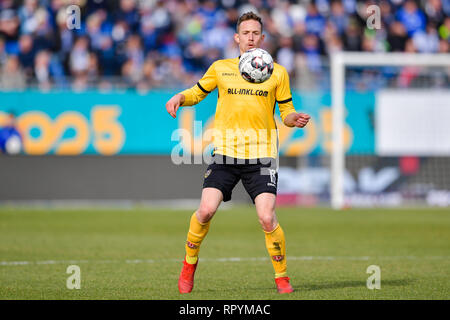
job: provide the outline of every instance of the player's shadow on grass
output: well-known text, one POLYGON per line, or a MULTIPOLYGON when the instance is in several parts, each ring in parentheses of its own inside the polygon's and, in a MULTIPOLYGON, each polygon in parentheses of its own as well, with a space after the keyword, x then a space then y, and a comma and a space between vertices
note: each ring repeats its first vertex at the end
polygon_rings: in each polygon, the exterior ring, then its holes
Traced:
MULTIPOLYGON (((338 289, 342 288, 359 287, 366 288, 366 281, 346 281, 339 281, 331 283, 322 283, 318 284, 310 283, 297 283, 293 282, 291 283, 294 289, 294 292, 308 291, 312 291, 328 289, 338 289)), ((407 286, 415 280, 409 279, 401 279, 385 280, 381 279, 381 289, 385 286, 407 286)), ((219 290, 213 289, 197 289, 196 292, 214 292, 218 291, 225 292, 229 291, 234 292, 238 289, 236 288, 223 288, 219 290)), ((249 287, 245 289, 248 291, 260 291, 273 290, 275 287, 249 287)))
MULTIPOLYGON (((327 289, 335 289, 351 287, 366 287, 366 281, 350 281, 340 281, 329 283, 322 283, 318 284, 310 283, 306 283, 298 285, 293 284, 294 289, 311 291, 327 289)), ((410 279, 399 279, 385 280, 381 279, 381 287, 386 286, 407 286, 414 281, 410 279)))

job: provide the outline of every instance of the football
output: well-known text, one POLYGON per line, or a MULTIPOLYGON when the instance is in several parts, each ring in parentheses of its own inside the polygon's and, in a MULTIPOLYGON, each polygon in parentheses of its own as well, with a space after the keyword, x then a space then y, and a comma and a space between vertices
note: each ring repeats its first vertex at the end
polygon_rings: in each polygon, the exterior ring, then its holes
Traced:
POLYGON ((22 148, 22 143, 18 135, 12 135, 11 137, 7 139, 5 146, 5 150, 7 154, 11 155, 15 155, 19 154, 22 148))
POLYGON ((239 69, 240 73, 244 79, 250 82, 255 83, 261 83, 269 79, 273 72, 274 66, 273 59, 271 55, 266 51, 260 48, 252 48, 241 55, 239 62, 239 69))

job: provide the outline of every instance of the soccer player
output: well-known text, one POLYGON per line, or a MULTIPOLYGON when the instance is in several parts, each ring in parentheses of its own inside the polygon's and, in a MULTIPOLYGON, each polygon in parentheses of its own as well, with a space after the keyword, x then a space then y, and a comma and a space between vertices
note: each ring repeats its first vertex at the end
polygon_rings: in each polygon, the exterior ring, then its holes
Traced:
MULTIPOLYGON (((234 187, 241 180, 256 207, 258 218, 264 232, 266 246, 272 262, 275 273, 275 282, 279 293, 289 293, 293 291, 287 272, 285 234, 277 220, 275 209, 278 176, 274 164, 278 156, 276 130, 274 111, 277 102, 285 126, 302 128, 308 123, 310 116, 303 113, 297 113, 293 106, 288 73, 284 67, 275 63, 272 76, 263 83, 251 83, 243 79, 238 69, 239 57, 231 59, 219 60, 213 63, 196 85, 173 96, 166 104, 167 111, 174 119, 180 106, 191 106, 200 102, 214 89, 218 88, 218 100, 215 114, 213 143, 214 147, 213 160, 205 173, 200 205, 191 217, 185 247, 186 253, 178 283, 179 293, 188 293, 192 291, 194 283, 194 274, 198 264, 198 257, 200 246, 208 232, 211 220, 222 201, 229 201, 234 187), (230 132, 248 132, 243 141, 239 133, 229 138, 230 132)), ((234 39, 238 46, 241 54, 252 48, 259 48, 264 39, 262 19, 252 11, 242 15, 238 20, 234 39)))

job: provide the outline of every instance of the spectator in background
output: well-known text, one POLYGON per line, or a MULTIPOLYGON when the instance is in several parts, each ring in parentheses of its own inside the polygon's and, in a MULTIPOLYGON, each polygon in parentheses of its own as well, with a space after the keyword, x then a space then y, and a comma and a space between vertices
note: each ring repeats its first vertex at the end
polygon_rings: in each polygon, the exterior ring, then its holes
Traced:
POLYGON ((309 3, 307 8, 307 14, 305 19, 306 31, 311 34, 318 36, 320 36, 325 26, 326 22, 325 18, 319 13, 315 4, 313 3, 309 3))
MULTIPOLYGON (((179 65, 186 79, 194 79, 203 73, 211 60, 238 56, 233 42, 221 41, 233 33, 239 14, 243 11, 258 10, 264 21, 266 38, 264 48, 289 69, 303 68, 313 72, 327 72, 321 65, 335 51, 407 51, 407 40, 413 39, 414 50, 421 52, 445 52, 445 42, 450 40, 450 0, 379 0, 301 0, 251 0, 247 1, 229 0, 76 0, 0 0, 0 40, 0 66, 5 63, 9 55, 19 56, 20 67, 39 83, 43 82, 44 58, 35 59, 36 52, 45 51, 50 54, 50 82, 56 85, 63 83, 64 77, 71 80, 73 75, 78 83, 88 83, 88 78, 95 79, 100 76, 111 77, 126 74, 127 86, 144 88, 167 85, 174 87, 190 85, 168 71, 179 65), (369 4, 378 4, 381 10, 382 26, 381 30, 368 30, 365 25, 366 9, 369 4), (66 23, 66 7, 70 4, 80 5, 82 12, 80 30, 68 30, 66 23), (139 38, 141 43, 141 70, 129 61, 129 39, 134 36, 139 38), (74 41, 81 36, 86 36, 88 40, 88 50, 82 54, 74 41), (438 36, 427 27, 428 22, 433 24, 438 36), (82 65, 85 79, 75 70, 82 65), (155 70, 155 76, 148 77, 148 70, 155 70), (89 77, 89 65, 96 66, 89 77), (312 49, 311 44, 317 41, 317 49, 312 49), (155 61, 147 62, 148 57, 154 57, 155 61), (39 80, 36 70, 41 70, 39 80), (33 47, 29 51, 30 38, 33 47), (97 57, 91 56, 91 50, 97 57), (132 70, 139 70, 135 75, 132 70), (313 41, 310 35, 316 36, 313 41)), ((107 79, 101 83, 103 88, 108 88, 107 79)), ((303 76, 307 72, 303 70, 296 75, 303 76)))
POLYGON ((217 21, 213 28, 203 34, 203 43, 206 49, 216 49, 220 50, 220 56, 222 56, 227 44, 228 40, 232 38, 234 34, 234 30, 227 26, 226 20, 222 19, 222 20, 217 21))
POLYGON ((37 80, 39 89, 43 91, 47 91, 51 88, 50 73, 50 53, 47 51, 39 51, 36 56, 34 66, 34 73, 37 80))
MULTIPOLYGON (((50 0, 50 4, 47 5, 46 9, 48 14, 48 18, 51 29, 55 30, 56 29, 58 28, 58 15, 62 8, 64 10, 66 6, 65 1, 66 0, 50 0)), ((98 1, 100 0, 95 0, 98 1)))
POLYGON ((381 19, 384 25, 385 26, 389 27, 395 20, 395 15, 392 10, 392 6, 389 1, 385 0, 384 0, 380 2, 380 11, 381 19))
POLYGON ((124 54, 126 42, 128 37, 132 34, 130 30, 129 26, 125 20, 120 20, 114 23, 111 35, 113 40, 116 53, 116 62, 120 69, 125 61, 124 54))
POLYGON ((54 46, 56 34, 52 26, 49 13, 45 9, 41 8, 36 12, 35 18, 36 16, 36 21, 37 25, 34 34, 35 44, 36 50, 55 50, 55 44, 54 46))
POLYGON ((73 88, 77 91, 83 90, 87 87, 88 83, 88 75, 90 63, 89 41, 87 37, 83 36, 75 40, 74 46, 70 54, 69 62, 71 75, 74 77, 73 88))
POLYGON ((341 1, 333 1, 331 5, 331 13, 328 21, 332 23, 335 27, 339 35, 342 35, 346 29, 348 25, 349 16, 345 13, 345 10, 343 5, 341 1))
POLYGON ((401 22, 397 21, 394 21, 389 27, 389 31, 387 39, 389 46, 389 50, 395 52, 401 52, 405 51, 405 48, 406 42, 408 38, 406 30, 404 26, 401 22))
POLYGON ((216 1, 210 0, 205 0, 201 2, 200 1, 200 6, 198 10, 197 9, 197 14, 201 16, 203 21, 203 29, 207 31, 211 29, 215 26, 216 22, 225 19, 225 15, 224 12, 217 7, 216 1))
POLYGON ((66 13, 64 8, 61 8, 58 12, 56 16, 57 29, 55 37, 55 42, 54 47, 60 60, 64 63, 66 62, 72 49, 73 45, 75 41, 75 33, 67 28, 66 19, 66 13))
POLYGON ((13 9, 14 7, 14 2, 16 1, 12 0, 1 0, 0 3, 0 10, 2 10, 13 9))
POLYGON ((136 0, 120 0, 119 10, 115 14, 114 20, 117 22, 122 21, 126 23, 130 31, 133 33, 137 32, 139 27, 140 19, 139 13, 136 6, 136 0))
POLYGON ((19 20, 14 9, 4 9, 0 11, 0 35, 5 39, 6 43, 7 52, 17 54, 17 42, 19 35, 19 29, 20 25, 19 20))
POLYGON ((21 152, 22 148, 22 137, 18 130, 16 126, 15 115, 13 112, 9 112, 6 122, 0 129, 0 151, 4 154, 11 155, 15 155, 21 152))
POLYGON ((8 56, 6 50, 6 46, 5 41, 1 36, 0 38, 0 69, 6 62, 8 56))
POLYGON ((425 31, 420 30, 415 33, 412 38, 414 45, 417 49, 418 52, 425 53, 434 53, 438 52, 439 48, 439 36, 435 26, 433 23, 428 23, 425 31))
POLYGON ((139 34, 141 35, 143 42, 144 50, 147 54, 149 51, 157 49, 158 45, 158 37, 159 35, 153 19, 153 7, 146 2, 141 6, 141 17, 140 21, 139 34))
POLYGON ((444 20, 443 24, 439 27, 438 31, 439 31, 440 38, 445 40, 450 41, 450 17, 446 17, 444 20))
POLYGON ((318 37, 314 34, 309 33, 304 36, 303 41, 303 51, 305 55, 306 59, 306 64, 309 70, 316 73, 320 72, 322 67, 321 56, 320 41, 318 37))
POLYGON ((72 75, 77 76, 86 75, 88 71, 89 61, 89 42, 87 38, 83 36, 76 39, 74 46, 70 55, 70 70, 72 75))
POLYGON ((294 25, 294 26, 292 38, 293 42, 293 49, 296 54, 297 54, 302 51, 303 47, 303 39, 306 33, 306 28, 304 23, 303 22, 299 22, 294 25))
POLYGON ((88 67, 87 76, 86 76, 88 84, 94 84, 98 82, 100 73, 99 70, 99 61, 97 55, 93 52, 89 52, 88 67))
POLYGON ((86 24, 86 33, 89 38, 91 49, 95 51, 101 49, 103 38, 107 36, 107 33, 102 32, 101 27, 105 17, 99 10, 99 12, 95 12, 90 15, 87 19, 86 24))
POLYGON ((449 41, 448 41, 441 39, 439 42, 439 53, 448 53, 450 50, 450 45, 449 41))
POLYGON ((35 57, 34 68, 34 76, 37 82, 38 88, 43 91, 47 91, 51 89, 54 84, 61 88, 66 86, 66 80, 64 76, 64 72, 63 67, 56 55, 50 51, 46 50, 42 50, 37 53, 35 57))
POLYGON ((334 24, 330 21, 329 21, 324 31, 323 39, 324 45, 325 53, 329 56, 336 52, 342 51, 343 48, 343 44, 341 40, 337 29, 334 24))
MULTIPOLYGON (((273 20, 275 30, 272 29, 272 34, 277 35, 281 34, 289 37, 292 35, 295 22, 291 14, 291 7, 288 1, 280 1, 279 5, 273 9, 271 15, 270 15, 273 20)), ((306 14, 305 10, 300 20, 304 21, 306 14)), ((266 29, 269 30, 271 29, 266 29)))
POLYGON ((38 24, 36 13, 37 13, 39 6, 38 0, 24 0, 23 5, 19 8, 18 12, 18 16, 20 21, 20 30, 21 34, 31 34, 35 32, 38 24))
POLYGON ((442 7, 443 11, 444 12, 446 16, 450 16, 450 0, 441 0, 442 7))
POLYGON ((119 72, 116 63, 116 55, 114 45, 112 38, 108 35, 104 35, 101 39, 99 48, 96 52, 98 59, 102 63, 99 65, 100 73, 104 76, 113 76, 119 74, 119 72))
POLYGON ((143 76, 144 54, 140 38, 137 35, 133 35, 128 38, 125 49, 125 62, 122 68, 122 75, 131 85, 135 85, 140 82, 143 76))
POLYGON ((344 49, 347 51, 361 51, 362 49, 362 33, 360 25, 358 24, 356 19, 351 19, 345 31, 343 38, 344 49))
POLYGON ((185 68, 189 71, 195 73, 199 73, 207 67, 203 59, 206 53, 205 49, 202 43, 197 41, 192 41, 183 52, 184 62, 185 68))
POLYGON ((375 52, 376 50, 376 44, 375 37, 369 34, 365 34, 362 41, 362 50, 366 52, 375 52))
POLYGON ((436 25, 441 25, 445 19, 446 15, 443 10, 441 0, 427 0, 425 3, 425 11, 428 21, 436 25))
POLYGON ((282 37, 280 40, 280 49, 279 49, 277 54, 276 59, 277 62, 285 67, 287 71, 290 76, 293 76, 295 72, 295 54, 293 50, 293 45, 292 38, 290 37, 282 37))
POLYGON ((416 32, 421 30, 423 31, 425 30, 426 20, 424 13, 418 8, 416 2, 413 0, 406 0, 404 4, 401 9, 397 12, 397 18, 405 27, 410 38, 416 32))
MULTIPOLYGON (((420 75, 420 70, 421 68, 417 66, 407 66, 402 68, 399 75, 397 79, 397 86, 401 88, 405 88, 409 87, 414 80, 415 79, 420 75)), ((406 42, 405 47, 405 52, 410 53, 415 53, 418 51, 417 50, 412 39, 409 38, 406 42)))
POLYGON ((8 58, 0 73, 0 91, 10 91, 21 90, 25 89, 27 83, 27 79, 24 71, 22 69, 18 57, 12 55, 8 57, 8 58))
POLYGON ((34 39, 30 34, 25 34, 20 36, 19 43, 19 51, 18 56, 20 63, 26 74, 27 78, 31 78, 33 73, 33 68, 34 60, 36 52, 34 48, 34 39))

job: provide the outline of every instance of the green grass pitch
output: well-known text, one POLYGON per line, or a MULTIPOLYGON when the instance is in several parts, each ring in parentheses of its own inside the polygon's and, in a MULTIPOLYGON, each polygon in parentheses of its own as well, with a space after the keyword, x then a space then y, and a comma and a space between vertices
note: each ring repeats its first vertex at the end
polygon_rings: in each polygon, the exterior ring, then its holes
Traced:
POLYGON ((238 206, 227 210, 219 210, 213 219, 209 233, 203 243, 193 293, 186 295, 179 295, 177 285, 191 210, 136 209, 122 210, 50 210, 0 209, 0 299, 145 299, 152 300, 225 299, 229 300, 266 299, 450 299, 450 209, 364 209, 352 209, 341 212, 317 208, 278 208, 277 215, 286 235, 288 270, 295 292, 289 295, 280 295, 276 293, 272 266, 265 248, 264 235, 260 227, 253 207, 238 206), (69 290, 66 286, 68 265, 79 265, 81 272, 81 289, 69 290), (369 290, 366 286, 369 265, 378 265, 381 271, 381 289, 369 290))

